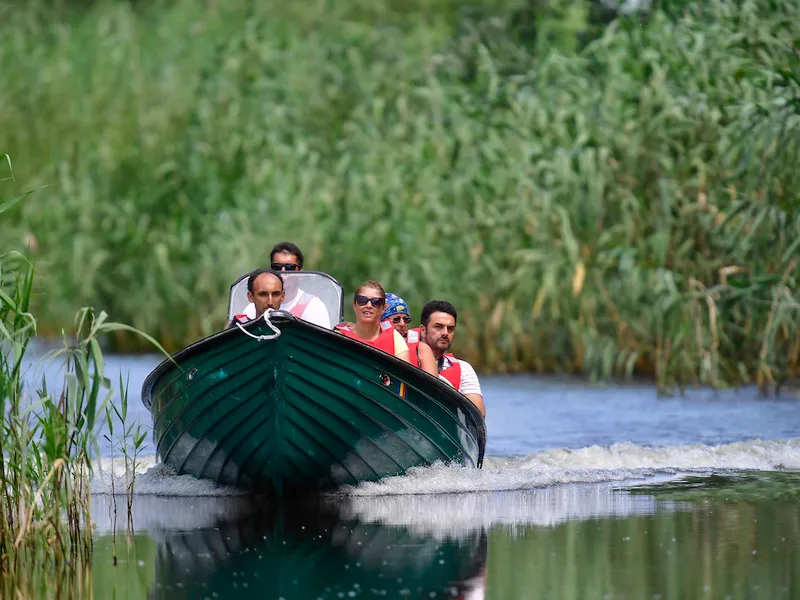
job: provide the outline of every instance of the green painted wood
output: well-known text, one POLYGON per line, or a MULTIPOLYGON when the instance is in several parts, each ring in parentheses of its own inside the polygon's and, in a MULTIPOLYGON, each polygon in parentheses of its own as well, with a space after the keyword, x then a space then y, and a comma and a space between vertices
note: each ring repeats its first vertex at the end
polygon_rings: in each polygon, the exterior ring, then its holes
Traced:
MULTIPOLYGON (((257 341, 235 328, 205 338, 164 361, 146 378, 141 397, 152 413, 158 457, 181 474, 189 474, 226 484, 272 492, 321 490, 401 474, 413 466, 426 466, 438 461, 480 467, 486 440, 485 422, 475 406, 445 383, 383 352, 280 312, 270 318, 282 333, 277 339, 257 341), (401 383, 405 385, 405 393, 400 395, 401 383)), ((271 334, 263 319, 244 326, 253 336, 271 334)))

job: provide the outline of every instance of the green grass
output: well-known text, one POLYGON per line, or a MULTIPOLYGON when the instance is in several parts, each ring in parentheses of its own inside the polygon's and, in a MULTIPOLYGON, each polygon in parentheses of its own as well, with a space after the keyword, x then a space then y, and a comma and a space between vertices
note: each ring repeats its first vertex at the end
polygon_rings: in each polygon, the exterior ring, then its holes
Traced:
MULTIPOLYGON (((485 371, 567 371, 603 378, 639 373, 653 376, 662 387, 698 383, 720 386, 753 383, 770 390, 800 374, 798 263, 800 259, 800 35, 800 0, 761 0, 655 3, 666 8, 611 19, 591 1, 477 1, 470 7, 448 0, 275 2, 178 0, 132 4, 108 0, 77 9, 40 2, 6 10, 0 33, 0 146, 14 155, 18 189, 49 186, 15 209, 2 237, 34 245, 41 292, 33 298, 43 333, 57 334, 78 307, 91 303, 176 349, 224 326, 227 287, 238 275, 266 262, 272 243, 291 238, 306 250, 308 266, 337 276, 349 293, 363 279, 377 279, 410 302, 416 313, 428 298, 450 298, 461 310, 455 351, 485 371)), ((116 348, 136 349, 141 343, 120 333, 116 348)))

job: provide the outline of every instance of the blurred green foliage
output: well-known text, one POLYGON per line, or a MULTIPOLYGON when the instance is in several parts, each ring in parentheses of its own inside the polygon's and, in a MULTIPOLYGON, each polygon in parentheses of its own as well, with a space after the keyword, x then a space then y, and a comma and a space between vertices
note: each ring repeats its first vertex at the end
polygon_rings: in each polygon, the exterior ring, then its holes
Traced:
MULTIPOLYGON (((274 242, 293 239, 307 252, 307 267, 332 273, 350 291, 365 278, 377 279, 410 302, 416 313, 428 298, 451 298, 461 311, 455 351, 486 371, 569 371, 605 377, 645 373, 665 387, 699 382, 716 385, 756 382, 767 390, 799 374, 798 315, 800 105, 800 0, 727 0, 652 2, 649 10, 617 12, 590 0, 483 0, 468 6, 454 0, 359 0, 306 2, 182 0, 66 2, 36 0, 5 10, 0 35, 0 146, 13 156, 19 187, 49 186, 14 212, 1 237, 30 245, 43 277, 38 305, 42 330, 56 332, 81 304, 93 303, 175 349, 223 327, 229 282, 265 262, 274 242)), ((119 335, 117 348, 134 348, 138 342, 119 335)))

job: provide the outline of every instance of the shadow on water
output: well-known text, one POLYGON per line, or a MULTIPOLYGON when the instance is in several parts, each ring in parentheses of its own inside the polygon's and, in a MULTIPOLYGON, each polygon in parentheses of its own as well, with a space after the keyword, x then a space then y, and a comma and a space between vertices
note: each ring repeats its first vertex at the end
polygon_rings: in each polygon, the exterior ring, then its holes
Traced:
MULTIPOLYGON (((650 514, 659 509, 652 499, 616 492, 611 484, 557 486, 521 492, 429 495, 370 496, 328 496, 312 502, 278 505, 253 497, 184 497, 138 496, 134 504, 135 544, 125 544, 124 498, 117 497, 120 518, 114 524, 112 496, 94 496, 93 514, 98 527, 95 546, 94 597, 159 598, 348 598, 352 597, 483 598, 486 591, 490 530, 500 525, 550 527, 576 520, 650 514), (116 528, 117 567, 112 567, 110 531, 116 528)), ((677 504, 666 502, 663 508, 676 511, 677 504)))
MULTIPOLYGON (((186 500, 150 499, 146 508, 149 519, 147 537, 155 542, 153 582, 147 598, 248 598, 271 599, 342 598, 372 596, 403 597, 469 597, 471 591, 482 587, 488 549, 486 529, 482 527, 466 530, 457 535, 438 535, 436 531, 365 520, 339 500, 322 499, 312 502, 276 506, 256 499, 210 499, 196 499, 188 506, 186 500), (164 526, 160 526, 156 514, 166 515, 164 526), (151 511, 161 504, 157 514, 151 511)), ((108 548, 108 535, 99 538, 98 548, 108 548)), ((124 537, 117 533, 118 545, 124 545, 124 537)), ((149 562, 147 557, 137 556, 135 561, 149 562)))

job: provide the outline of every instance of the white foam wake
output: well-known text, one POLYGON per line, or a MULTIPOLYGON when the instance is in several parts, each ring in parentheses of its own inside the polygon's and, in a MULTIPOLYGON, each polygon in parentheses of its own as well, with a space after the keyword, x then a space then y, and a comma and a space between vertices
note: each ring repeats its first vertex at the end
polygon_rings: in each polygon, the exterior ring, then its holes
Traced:
MULTIPOLYGON (((164 463, 157 463, 155 456, 147 456, 137 459, 134 487, 135 495, 175 497, 214 497, 241 496, 248 492, 232 487, 219 485, 210 480, 200 480, 190 475, 176 475, 174 470, 164 463)), ((125 494, 126 479, 125 474, 126 468, 123 458, 103 459, 95 463, 95 472, 92 482, 92 495, 125 494)))
MULTIPOLYGON (((660 447, 649 447, 629 443, 615 444, 609 447, 592 446, 575 450, 555 449, 515 458, 488 457, 482 470, 436 464, 430 467, 412 469, 404 476, 390 477, 376 483, 365 483, 355 487, 344 487, 341 492, 353 496, 405 495, 506 491, 538 489, 561 484, 596 483, 648 479, 658 474, 737 470, 800 470, 800 437, 786 440, 756 440, 720 445, 695 444, 660 447)), ((153 456, 139 459, 134 493, 141 495, 198 497, 203 496, 232 496, 244 494, 242 490, 196 479, 190 475, 177 476, 165 465, 156 463, 153 456)), ((111 494, 113 479, 115 493, 125 493, 124 464, 121 459, 98 461, 92 488, 94 494, 111 494)))
POLYGON ((488 458, 481 470, 436 464, 431 467, 412 469, 404 476, 386 478, 376 483, 365 483, 355 487, 346 487, 342 490, 345 494, 360 496, 455 493, 524 490, 542 488, 560 484, 595 483, 650 478, 657 474, 673 474, 679 472, 706 472, 710 470, 800 470, 800 438, 785 440, 757 440, 714 446, 699 444, 671 446, 658 448, 626 443, 608 447, 592 446, 576 450, 562 449, 550 450, 519 458, 488 458))
POLYGON ((652 514, 659 510, 684 510, 692 508, 684 503, 659 500, 649 495, 634 495, 616 489, 616 483, 572 484, 523 491, 467 494, 354 496, 338 497, 339 509, 344 515, 355 517, 362 521, 407 527, 419 534, 453 538, 470 533, 477 529, 500 525, 512 528, 523 525, 554 526, 567 521, 607 517, 652 514))

